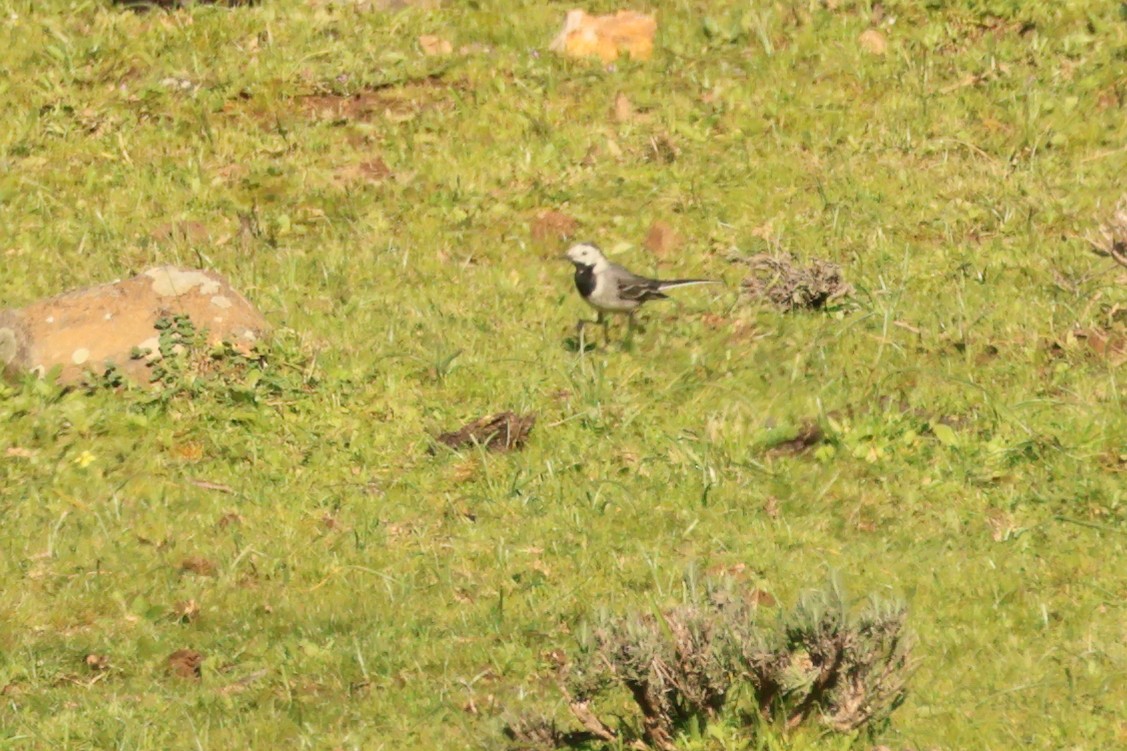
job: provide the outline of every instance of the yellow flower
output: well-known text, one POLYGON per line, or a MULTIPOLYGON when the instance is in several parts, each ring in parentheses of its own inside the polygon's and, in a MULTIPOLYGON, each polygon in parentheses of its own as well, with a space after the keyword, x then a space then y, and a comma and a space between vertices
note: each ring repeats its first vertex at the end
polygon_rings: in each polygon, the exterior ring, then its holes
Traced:
POLYGON ((87 467, 96 460, 96 456, 88 450, 84 450, 72 461, 81 468, 85 468, 87 467))

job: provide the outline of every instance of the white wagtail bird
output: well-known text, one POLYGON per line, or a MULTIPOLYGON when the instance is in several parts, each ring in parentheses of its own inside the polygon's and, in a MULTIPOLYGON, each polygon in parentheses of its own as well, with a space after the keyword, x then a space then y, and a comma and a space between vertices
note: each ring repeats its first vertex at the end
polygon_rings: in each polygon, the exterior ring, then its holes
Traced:
MULTIPOLYGON (((603 325, 605 339, 608 334, 608 314, 624 314, 628 316, 628 332, 632 332, 634 327, 634 314, 641 305, 649 301, 668 298, 665 291, 679 287, 701 284, 719 283, 715 280, 694 279, 660 280, 641 276, 609 261, 597 246, 589 243, 580 243, 571 247, 564 257, 575 266, 574 280, 577 290, 585 301, 598 312, 596 323, 603 325)), ((580 351, 584 348, 582 338, 584 326, 592 321, 580 320, 577 327, 580 351)))

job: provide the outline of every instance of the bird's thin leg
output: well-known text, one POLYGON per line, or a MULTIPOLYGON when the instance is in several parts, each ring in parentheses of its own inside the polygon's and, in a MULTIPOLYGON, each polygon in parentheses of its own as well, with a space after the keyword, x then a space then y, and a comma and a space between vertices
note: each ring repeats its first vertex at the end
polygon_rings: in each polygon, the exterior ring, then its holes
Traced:
POLYGON ((609 337, 609 317, 605 315, 602 311, 598 311, 597 316, 597 323, 602 325, 604 333, 604 342, 608 347, 610 342, 609 337))
POLYGON ((579 319, 576 326, 577 346, 579 354, 582 355, 585 351, 585 341, 584 332, 586 325, 591 322, 584 319, 579 319))
POLYGON ((627 326, 627 331, 624 343, 628 348, 632 348, 634 335, 636 326, 635 313, 633 310, 628 313, 627 326))

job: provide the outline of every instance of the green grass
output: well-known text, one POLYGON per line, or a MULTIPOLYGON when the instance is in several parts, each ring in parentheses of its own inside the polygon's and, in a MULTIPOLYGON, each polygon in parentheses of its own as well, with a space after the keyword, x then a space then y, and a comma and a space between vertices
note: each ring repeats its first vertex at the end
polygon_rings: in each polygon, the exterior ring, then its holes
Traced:
MULTIPOLYGON (((871 592, 906 599, 919 645, 911 694, 877 742, 914 749, 1117 749, 1127 742, 1127 424, 1121 368, 1068 332, 1123 327, 1124 275, 1083 240, 1119 196, 1127 160, 1127 22, 1119 3, 980 0, 885 3, 887 55, 865 54, 856 39, 869 25, 869 3, 658 3, 658 49, 650 63, 621 62, 614 71, 546 53, 569 4, 486 1, 385 14, 351 2, 268 1, 253 9, 131 13, 94 0, 0 3, 0 303, 12 306, 170 262, 218 269, 281 329, 264 368, 159 393, 69 390, 31 381, 0 388, 0 748, 497 748, 504 712, 533 707, 562 713, 548 658, 596 608, 628 609, 677 602, 687 570, 733 574, 789 603, 836 573, 858 599, 871 592), (646 333, 580 358, 564 345, 583 309, 556 248, 531 242, 528 222, 542 209, 563 210, 618 260, 645 272, 723 277, 728 287, 679 290, 676 303, 649 308, 646 333), (781 250, 840 262, 858 293, 840 311, 787 314, 739 301, 731 252, 781 250), (427 452, 431 435, 503 408, 538 414, 530 444, 518 454, 427 452), (802 456, 770 455, 770 443, 808 418, 823 423, 828 443, 802 456), (656 218, 687 238, 682 250, 658 263, 640 243, 656 218), (169 676, 164 661, 181 647, 205 654, 200 682, 169 676), (446 58, 422 56, 415 39, 426 32, 478 49, 446 58), (210 235, 193 241, 159 231, 173 222, 199 222, 210 235), (340 117, 330 97, 355 94, 372 112, 340 117), (214 577, 183 572, 180 562, 199 555, 215 563, 214 577), (622 124, 610 115, 618 91, 640 111, 622 124), (356 166, 379 158, 392 176, 372 182, 356 166), (651 142, 668 138, 676 160, 651 159, 651 142), (92 672, 85 655, 105 655, 109 671, 92 672), (176 614, 191 599, 200 609, 194 621, 176 614)), ((869 749, 871 741, 806 733, 764 735, 764 749, 869 749)), ((686 748, 743 748, 723 727, 686 748)))

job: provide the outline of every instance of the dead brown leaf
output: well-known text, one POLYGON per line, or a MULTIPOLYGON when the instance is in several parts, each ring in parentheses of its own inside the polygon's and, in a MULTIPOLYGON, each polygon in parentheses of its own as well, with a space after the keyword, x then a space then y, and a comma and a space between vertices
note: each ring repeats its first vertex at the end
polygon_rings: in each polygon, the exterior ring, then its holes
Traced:
POLYGON ((644 240, 645 247, 659 259, 663 259, 671 255, 679 248, 682 242, 682 238, 670 224, 660 220, 654 220, 651 225, 644 240))
POLYGON ((373 182, 381 180, 391 176, 392 172, 385 162, 379 156, 362 162, 358 165, 358 171, 373 182))
POLYGON ((536 419, 534 414, 517 415, 509 410, 489 417, 484 417, 469 423, 458 430, 439 435, 437 441, 455 449, 479 445, 495 451, 509 451, 523 447, 536 419))
POLYGON ((190 649, 180 649, 170 654, 167 659, 167 667, 174 676, 187 679, 199 679, 201 675, 201 667, 204 657, 200 652, 190 649))
POLYGON ((764 513, 771 519, 775 519, 779 517, 780 513, 778 499, 773 496, 769 496, 764 503, 763 508, 764 513))
POLYGON ((201 556, 193 556, 184 559, 180 565, 181 570, 187 572, 202 576, 215 576, 217 572, 217 568, 213 562, 201 556))
POLYGON ((176 602, 173 608, 173 618, 184 623, 189 623, 194 621, 198 618, 200 611, 200 607, 197 601, 192 599, 176 602))
POLYGON ((1004 511, 997 509, 993 509, 987 513, 987 523, 991 532, 991 538, 996 542, 1001 542, 1007 539, 1014 529, 1014 524, 1012 518, 1004 511))
POLYGON ((754 589, 749 594, 747 599, 752 604, 763 607, 774 607, 777 603, 776 598, 766 591, 759 589, 754 589))
POLYGON ((1113 365, 1119 365, 1127 362, 1127 328, 1116 325, 1109 328, 1092 327, 1085 329, 1079 328, 1069 331, 1061 341, 1050 344, 1050 355, 1063 356, 1070 351, 1088 351, 1099 359, 1107 361, 1113 365))
POLYGON ((96 672, 102 672, 109 669, 109 661, 107 656, 91 653, 84 656, 84 662, 91 671, 96 672))
POLYGON ((452 473, 452 481, 457 484, 463 484, 473 479, 476 475, 479 469, 479 464, 476 457, 470 457, 454 466, 452 473))
POLYGON ((714 329, 718 329, 726 326, 730 323, 730 319, 720 314, 712 313, 705 313, 700 317, 703 323, 710 328, 714 329))
POLYGON ((426 34, 418 37, 418 43, 424 55, 429 56, 450 55, 453 51, 453 46, 451 42, 438 36, 426 34))
POLYGON ((228 511, 218 520, 217 525, 221 529, 234 524, 241 524, 244 520, 241 514, 234 511, 228 511))
POLYGON ((189 441, 182 443, 178 443, 171 448, 171 453, 177 458, 186 462, 197 462, 204 456, 204 448, 201 442, 193 441, 189 441))
POLYGON ((381 182, 393 176, 392 171, 380 157, 375 158, 357 163, 346 164, 335 169, 333 173, 334 179, 341 184, 348 185, 367 183, 373 184, 381 182))

